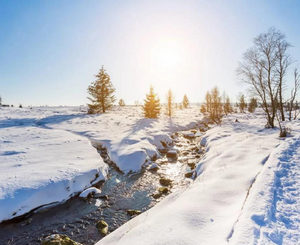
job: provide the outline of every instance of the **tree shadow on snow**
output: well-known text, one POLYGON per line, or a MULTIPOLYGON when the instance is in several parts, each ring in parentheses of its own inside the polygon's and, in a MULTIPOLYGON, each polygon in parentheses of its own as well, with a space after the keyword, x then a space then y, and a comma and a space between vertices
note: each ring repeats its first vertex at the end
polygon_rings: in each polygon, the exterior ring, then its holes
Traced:
POLYGON ((141 119, 139 119, 131 128, 132 133, 137 132, 141 130, 143 130, 147 128, 153 128, 154 121, 155 122, 159 119, 143 118, 141 119))
POLYGON ((77 118, 82 118, 88 116, 85 114, 75 114, 73 115, 54 115, 40 119, 35 118, 28 118, 16 119, 12 118, 3 120, 0 120, 0 130, 1 128, 20 127, 39 126, 45 126, 48 124, 57 124, 70 120, 77 118))
POLYGON ((0 120, 0 129, 2 128, 19 127, 36 126, 36 119, 34 118, 23 118, 21 119, 10 119, 0 120))

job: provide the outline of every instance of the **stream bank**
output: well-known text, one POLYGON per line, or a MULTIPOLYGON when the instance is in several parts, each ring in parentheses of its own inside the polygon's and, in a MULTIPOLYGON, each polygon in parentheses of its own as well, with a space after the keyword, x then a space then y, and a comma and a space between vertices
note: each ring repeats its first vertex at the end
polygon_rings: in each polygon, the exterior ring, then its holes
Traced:
POLYGON ((110 167, 108 179, 106 182, 99 182, 94 186, 102 190, 102 197, 83 200, 77 196, 72 198, 64 203, 45 211, 45 209, 33 214, 24 220, 14 220, 0 224, 0 244, 41 244, 42 238, 55 233, 68 235, 72 239, 77 242, 87 245, 94 244, 102 238, 95 224, 100 220, 105 220, 109 227, 109 232, 111 232, 132 218, 127 210, 137 210, 142 212, 146 211, 158 203, 164 196, 181 188, 186 188, 192 180, 193 172, 192 172, 202 155, 203 150, 199 143, 202 134, 203 128, 197 130, 193 130, 176 133, 172 136, 174 144, 171 152, 169 148, 161 149, 162 157, 151 162, 139 173, 129 175, 125 175, 116 168, 109 158, 104 148, 99 148, 99 153, 105 161, 110 167))

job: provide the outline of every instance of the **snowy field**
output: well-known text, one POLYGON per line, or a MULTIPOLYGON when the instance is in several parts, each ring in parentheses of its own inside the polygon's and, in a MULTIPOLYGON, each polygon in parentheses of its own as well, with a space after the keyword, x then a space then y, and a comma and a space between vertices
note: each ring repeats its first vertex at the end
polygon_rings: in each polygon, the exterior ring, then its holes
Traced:
MULTIPOLYGON (((101 240, 97 245, 108 244, 181 244, 300 244, 300 129, 300 122, 288 123, 292 130, 292 136, 285 139, 280 139, 278 129, 264 129, 266 119, 260 111, 254 114, 234 114, 224 118, 221 125, 208 130, 202 139, 201 144, 206 146, 206 153, 198 164, 196 169, 198 176, 188 188, 171 194, 152 209, 134 218, 101 240)), ((91 186, 94 182, 105 179, 107 168, 94 146, 104 145, 108 150, 109 156, 123 172, 128 173, 140 170, 150 158, 158 154, 158 148, 171 143, 171 133, 195 127, 204 120, 197 107, 178 111, 172 119, 164 116, 160 119, 144 119, 141 114, 141 109, 136 107, 123 107, 106 114, 94 115, 87 115, 74 107, 65 107, 49 108, 45 107, 32 109, 0 108, 0 221, 19 216, 35 208, 48 204, 61 202, 91 186)))
POLYGON ((222 125, 209 130, 203 138, 201 143, 206 145, 207 151, 204 157, 197 166, 198 178, 185 190, 171 194, 155 207, 130 221, 96 244, 98 245, 109 244, 181 244, 290 244, 300 244, 299 229, 300 220, 299 179, 300 170, 299 163, 299 122, 292 124, 293 138, 279 139, 278 129, 263 129, 266 121, 262 113, 253 115, 249 114, 235 114, 223 119, 222 125))
POLYGON ((170 136, 172 132, 193 127, 201 121, 202 117, 197 108, 180 111, 172 120, 164 116, 159 120, 141 118, 141 108, 133 107, 118 107, 110 113, 97 115, 88 115, 74 107, 61 107, 51 108, 45 107, 43 108, 0 108, 0 222, 9 219, 22 215, 38 207, 48 204, 55 204, 66 200, 90 186, 97 181, 104 180, 107 173, 107 167, 98 153, 94 146, 101 145, 107 147, 110 157, 123 172, 139 171, 148 159, 158 154, 157 147, 162 147, 162 142, 167 144, 171 142, 170 136))

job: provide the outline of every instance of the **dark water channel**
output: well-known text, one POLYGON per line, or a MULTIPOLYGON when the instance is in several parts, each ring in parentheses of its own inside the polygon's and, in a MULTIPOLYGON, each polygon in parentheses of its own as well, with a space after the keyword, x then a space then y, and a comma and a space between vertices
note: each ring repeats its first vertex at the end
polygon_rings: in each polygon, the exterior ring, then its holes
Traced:
POLYGON ((90 198, 86 200, 81 199, 77 196, 72 198, 64 203, 46 210, 32 214, 27 217, 20 220, 14 220, 0 224, 0 244, 16 244, 20 245, 35 244, 41 244, 42 238, 55 233, 68 235, 72 239, 77 242, 87 245, 94 244, 102 238, 95 225, 98 220, 105 220, 109 226, 109 232, 111 232, 132 218, 127 212, 128 209, 139 210, 143 212, 151 208, 158 202, 162 200, 165 196, 179 188, 186 188, 192 180, 191 176, 186 177, 185 175, 193 170, 194 166, 201 158, 203 149, 202 150, 199 143, 201 132, 192 129, 196 137, 192 138, 187 138, 183 137, 184 132, 177 133, 172 136, 174 139, 174 145, 179 151, 178 158, 167 158, 165 153, 163 158, 158 159, 152 162, 159 166, 159 170, 148 170, 151 163, 139 173, 131 175, 125 175, 119 171, 113 165, 107 157, 105 149, 98 149, 101 155, 110 166, 109 176, 107 181, 98 183, 95 187, 100 188, 104 197, 98 198, 90 198), (173 180, 171 186, 168 186, 169 191, 165 194, 160 194, 157 189, 162 186, 160 182, 161 177, 173 180))

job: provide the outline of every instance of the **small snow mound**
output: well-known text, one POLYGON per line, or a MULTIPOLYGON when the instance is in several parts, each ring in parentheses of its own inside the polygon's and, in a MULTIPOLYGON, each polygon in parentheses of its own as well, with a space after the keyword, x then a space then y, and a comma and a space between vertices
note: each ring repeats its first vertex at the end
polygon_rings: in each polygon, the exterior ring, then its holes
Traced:
POLYGON ((199 137, 203 135, 202 134, 201 132, 196 132, 195 137, 199 137))
POLYGON ((184 132, 183 137, 188 138, 195 138, 195 134, 192 132, 187 132, 189 133, 185 133, 184 132))
POLYGON ((149 168, 149 170, 158 170, 159 168, 159 166, 155 163, 153 163, 149 168))
POLYGON ((101 190, 98 189, 94 187, 90 187, 92 188, 89 188, 83 191, 79 196, 81 198, 86 198, 91 195, 96 196, 100 194, 101 194, 101 190))
POLYGON ((168 153, 172 154, 176 154, 180 152, 179 151, 177 148, 173 148, 169 150, 168 149, 168 153))
POLYGON ((168 159, 169 158, 178 158, 178 150, 174 148, 173 148, 169 150, 166 155, 168 159))

